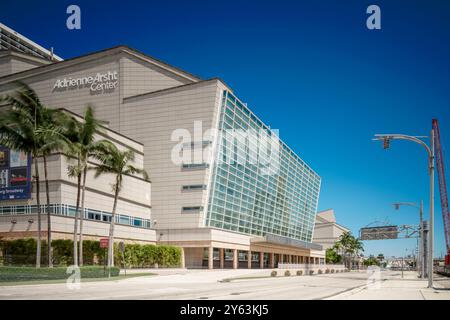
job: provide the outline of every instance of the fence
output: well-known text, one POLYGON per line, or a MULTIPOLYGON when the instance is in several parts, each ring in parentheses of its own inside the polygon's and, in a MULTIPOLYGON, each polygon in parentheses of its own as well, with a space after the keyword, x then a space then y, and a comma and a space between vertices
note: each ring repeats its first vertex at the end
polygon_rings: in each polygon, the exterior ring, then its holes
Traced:
POLYGON ((450 277, 450 266, 435 266, 434 269, 435 273, 449 277, 450 277))

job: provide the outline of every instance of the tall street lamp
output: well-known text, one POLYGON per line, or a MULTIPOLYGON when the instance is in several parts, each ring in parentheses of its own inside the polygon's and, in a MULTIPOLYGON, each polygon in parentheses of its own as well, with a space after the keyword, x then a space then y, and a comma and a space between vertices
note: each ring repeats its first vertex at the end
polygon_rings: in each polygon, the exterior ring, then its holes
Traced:
POLYGON ((434 157, 435 159, 434 150, 434 132, 435 131, 431 130, 430 143, 430 147, 423 141, 418 138, 423 138, 425 137, 412 136, 400 134, 376 134, 374 140, 379 140, 383 141, 383 145, 384 149, 388 149, 390 146, 390 140, 406 140, 414 142, 419 144, 425 148, 427 152, 428 156, 428 173, 430 177, 430 200, 429 237, 428 264, 428 288, 433 288, 433 257, 434 235, 434 157))
POLYGON ((401 205, 414 207, 418 209, 419 209, 419 217, 420 221, 419 228, 419 238, 418 251, 419 249, 418 256, 419 263, 418 270, 420 267, 420 271, 419 273, 422 279, 426 278, 425 277, 425 262, 424 251, 425 253, 424 247, 423 234, 424 236, 423 229, 423 200, 420 201, 420 206, 415 203, 411 202, 401 202, 393 203, 394 209, 399 210, 401 205))

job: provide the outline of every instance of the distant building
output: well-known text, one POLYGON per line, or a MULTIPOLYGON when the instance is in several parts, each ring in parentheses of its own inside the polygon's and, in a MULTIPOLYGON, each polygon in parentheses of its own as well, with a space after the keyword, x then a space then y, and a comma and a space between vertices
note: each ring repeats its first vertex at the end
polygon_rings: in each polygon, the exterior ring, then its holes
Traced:
POLYGON ((337 223, 333 209, 329 209, 324 211, 318 212, 316 216, 315 225, 313 236, 313 243, 321 244, 324 250, 332 247, 342 234, 349 231, 349 229, 337 223))
POLYGON ((28 54, 41 59, 55 62, 64 60, 53 53, 52 50, 48 50, 5 25, 0 22, 0 50, 11 50, 17 52, 28 54))

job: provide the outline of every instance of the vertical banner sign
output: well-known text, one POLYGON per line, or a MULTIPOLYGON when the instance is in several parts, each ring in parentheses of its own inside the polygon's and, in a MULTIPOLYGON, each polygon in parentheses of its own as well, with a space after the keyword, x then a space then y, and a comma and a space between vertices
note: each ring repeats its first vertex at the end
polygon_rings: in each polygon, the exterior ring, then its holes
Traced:
POLYGON ((31 156, 22 152, 13 150, 0 146, 0 200, 31 199, 31 156))

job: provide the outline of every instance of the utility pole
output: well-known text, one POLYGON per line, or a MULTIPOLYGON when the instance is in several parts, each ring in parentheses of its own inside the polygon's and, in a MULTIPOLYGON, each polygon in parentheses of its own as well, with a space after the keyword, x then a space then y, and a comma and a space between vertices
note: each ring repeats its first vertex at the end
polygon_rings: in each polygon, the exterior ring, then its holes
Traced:
POLYGON ((425 262, 426 260, 424 256, 425 246, 424 236, 423 225, 423 200, 421 200, 420 205, 420 220, 419 231, 420 235, 419 248, 418 258, 419 258, 421 273, 421 278, 424 279, 425 277, 425 262))
POLYGON ((404 257, 402 254, 401 267, 402 274, 401 276, 403 280, 404 277, 404 257))
POLYGON ((423 233, 424 237, 423 238, 424 244, 423 248, 424 250, 422 254, 423 264, 424 268, 423 271, 424 277, 428 277, 428 263, 425 263, 428 257, 428 253, 429 245, 428 246, 429 240, 429 232, 428 221, 424 220, 423 223, 423 233))
POLYGON ((416 266, 418 270, 419 274, 419 275, 423 280, 425 277, 424 273, 425 267, 424 263, 425 265, 426 258, 425 260, 422 253, 425 251, 424 246, 425 240, 424 242, 423 227, 423 200, 421 200, 419 205, 416 204, 418 203, 410 202, 401 202, 393 203, 394 208, 399 211, 400 206, 404 205, 405 206, 410 206, 419 209, 419 227, 418 250, 418 258, 416 262, 416 266))
POLYGON ((428 283, 428 288, 433 288, 433 263, 434 241, 434 159, 435 155, 434 140, 434 130, 431 130, 430 141, 431 149, 431 153, 429 161, 430 189, 430 217, 429 226, 430 230, 429 235, 429 262, 428 260, 429 265, 428 270, 429 270, 428 283))
POLYGON ((418 138, 425 138, 423 137, 412 136, 401 134, 376 134, 374 140, 379 140, 383 141, 383 145, 384 149, 388 149, 390 146, 390 140, 406 140, 414 142, 421 145, 426 149, 428 157, 428 173, 430 177, 430 207, 429 234, 428 265, 428 288, 433 288, 433 271, 434 229, 434 161, 435 157, 434 138, 434 130, 431 130, 430 143, 430 147, 423 141, 418 138))

